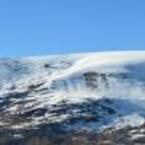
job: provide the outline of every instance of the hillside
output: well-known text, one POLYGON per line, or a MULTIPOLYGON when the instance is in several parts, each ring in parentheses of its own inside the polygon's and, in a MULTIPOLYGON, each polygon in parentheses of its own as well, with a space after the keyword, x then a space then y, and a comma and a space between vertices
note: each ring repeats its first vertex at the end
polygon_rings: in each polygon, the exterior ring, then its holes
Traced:
MULTIPOLYGON (((46 142, 51 141, 48 139, 52 137, 62 140, 62 144, 68 144, 65 142, 66 137, 71 140, 75 137, 80 139, 85 138, 88 142, 88 144, 92 144, 90 137, 95 137, 91 140, 99 144, 103 144, 102 141, 105 138, 115 144, 122 144, 136 144, 135 140, 141 137, 140 141, 145 142, 142 138, 145 138, 145 129, 144 131, 145 120, 145 51, 117 51, 115 52, 103 52, 97 53, 75 54, 38 57, 29 57, 17 59, 7 58, 0 59, 0 141, 2 140, 4 145, 11 145, 14 141, 16 145, 28 138, 28 136, 34 137, 43 137, 46 142), (122 135, 123 139, 118 139, 119 135, 122 135)), ((35 142, 39 142, 38 138, 35 142)))

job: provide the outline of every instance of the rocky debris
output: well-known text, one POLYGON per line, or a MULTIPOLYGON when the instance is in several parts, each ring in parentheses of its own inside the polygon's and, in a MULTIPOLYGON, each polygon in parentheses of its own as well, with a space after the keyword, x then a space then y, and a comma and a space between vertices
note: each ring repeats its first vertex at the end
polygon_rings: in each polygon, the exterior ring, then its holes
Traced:
MULTIPOLYGON (((141 125, 143 126, 135 127, 131 127, 129 126, 118 130, 110 129, 105 130, 102 132, 94 133, 96 132, 81 132, 78 130, 75 132, 69 132, 65 133, 65 132, 58 131, 59 128, 55 129, 55 133, 51 130, 50 130, 50 126, 49 126, 45 126, 44 128, 25 130, 26 129, 20 130, 5 130, 0 129, 0 144, 3 145, 14 145, 12 144, 19 145, 67 145, 143 145, 145 144, 145 140, 144 139, 145 133, 143 133, 139 136, 131 135, 133 131, 138 132, 142 129, 145 129, 145 125, 141 125)), ((55 127, 57 126, 53 125, 51 127, 55 127)))
POLYGON ((32 90, 36 89, 42 86, 44 83, 40 83, 36 84, 32 84, 27 87, 31 90, 32 90))

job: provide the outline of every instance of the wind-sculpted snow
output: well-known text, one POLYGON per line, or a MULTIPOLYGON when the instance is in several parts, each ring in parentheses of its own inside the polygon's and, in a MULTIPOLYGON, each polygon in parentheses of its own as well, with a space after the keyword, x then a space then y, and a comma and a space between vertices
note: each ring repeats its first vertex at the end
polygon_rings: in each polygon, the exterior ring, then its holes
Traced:
POLYGON ((31 128, 40 126, 43 124, 60 124, 67 130, 75 129, 98 130, 112 126, 119 127, 123 126, 123 124, 136 126, 145 123, 145 51, 118 52, 95 53, 81 54, 75 54, 63 56, 33 57, 17 59, 0 59, 0 126, 14 128, 31 128), (138 121, 134 121, 136 117, 138 117, 138 121))

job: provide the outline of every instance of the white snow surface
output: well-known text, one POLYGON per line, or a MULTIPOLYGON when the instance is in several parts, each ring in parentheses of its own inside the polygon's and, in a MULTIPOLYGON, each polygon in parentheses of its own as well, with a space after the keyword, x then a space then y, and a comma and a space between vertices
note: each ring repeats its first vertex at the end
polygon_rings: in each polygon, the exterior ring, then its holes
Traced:
MULTIPOLYGON (((95 100, 100 100, 104 98, 118 100, 115 105, 120 108, 120 112, 124 115, 120 117, 119 116, 113 117, 113 121, 108 123, 107 126, 112 125, 112 126, 121 127, 128 124, 132 125, 139 125, 145 123, 145 51, 118 51, 114 52, 101 52, 97 53, 75 54, 53 56, 37 57, 29 57, 18 59, 9 59, 11 58, 0 59, 0 102, 1 104, 8 94, 13 93, 19 93, 28 92, 27 97, 10 98, 12 103, 8 106, 3 106, 5 109, 4 113, 14 115, 18 113, 23 113, 35 109, 42 108, 47 108, 51 109, 51 106, 56 105, 64 101, 68 104, 80 104, 87 101, 88 99, 95 100), (87 73, 88 74, 97 74, 98 76, 95 80, 97 80, 93 88, 86 83, 86 79, 83 75, 87 73), (21 101, 28 102, 20 109, 20 105, 16 102, 21 101), (101 76, 106 76, 105 79, 101 76), (35 86, 37 88, 30 88, 35 86)), ((24 123, 32 126, 46 121, 51 122, 66 120, 69 114, 65 114, 58 116, 47 112, 44 116, 32 118, 32 122, 26 122, 24 123)), ((94 82, 94 75, 87 77, 87 81, 92 81, 94 85, 94 82)), ((101 121, 95 127, 99 128, 101 123, 104 125, 101 121)), ((3 123, 0 117, 0 125, 2 126, 3 123)), ((110 118, 106 116, 106 120, 110 120, 110 118)), ((22 124, 21 124, 20 127, 27 126, 22 124)))

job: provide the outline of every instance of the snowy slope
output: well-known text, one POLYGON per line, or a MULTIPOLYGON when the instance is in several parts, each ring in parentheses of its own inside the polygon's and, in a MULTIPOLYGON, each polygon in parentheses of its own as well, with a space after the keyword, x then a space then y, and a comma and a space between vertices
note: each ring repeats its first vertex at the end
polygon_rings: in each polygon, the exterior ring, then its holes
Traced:
POLYGON ((118 128, 128 125, 141 125, 145 123, 145 51, 128 51, 122 52, 119 51, 115 52, 102 52, 98 53, 76 54, 57 56, 34 57, 30 57, 18 59, 0 59, 0 127, 21 128, 32 128, 43 124, 60 123, 67 129, 76 129, 97 130, 112 126, 118 128))

